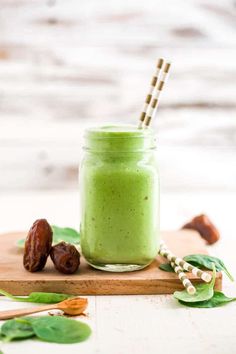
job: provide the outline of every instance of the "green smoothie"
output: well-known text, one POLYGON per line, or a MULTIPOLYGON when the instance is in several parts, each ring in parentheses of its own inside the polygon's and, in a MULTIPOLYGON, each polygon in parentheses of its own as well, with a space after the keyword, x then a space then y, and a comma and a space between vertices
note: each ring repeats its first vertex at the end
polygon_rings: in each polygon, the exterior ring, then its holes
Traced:
POLYGON ((157 168, 154 156, 155 144, 153 132, 148 129, 142 130, 132 126, 106 126, 99 128, 89 129, 85 136, 85 156, 81 166, 80 175, 81 215, 81 242, 82 252, 87 261, 96 268, 113 271, 122 271, 140 269, 150 264, 157 254, 159 243, 159 180, 157 168))

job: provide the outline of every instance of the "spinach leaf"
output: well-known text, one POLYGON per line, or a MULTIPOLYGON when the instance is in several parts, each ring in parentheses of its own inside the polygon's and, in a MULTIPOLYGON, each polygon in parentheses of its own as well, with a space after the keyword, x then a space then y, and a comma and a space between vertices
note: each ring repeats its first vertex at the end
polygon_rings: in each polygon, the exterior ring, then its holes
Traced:
POLYGON ((32 337, 35 335, 32 326, 29 322, 23 321, 19 321, 16 319, 12 319, 7 321, 2 325, 1 329, 1 333, 3 336, 3 341, 10 341, 14 339, 24 339, 32 337))
POLYGON ((80 342, 86 340, 90 336, 91 332, 90 327, 86 324, 82 322, 70 319, 60 316, 54 316, 52 317, 44 316, 42 317, 33 318, 29 319, 29 320, 32 325, 35 335, 43 341, 59 343, 75 343, 80 342))
POLYGON ((159 269, 160 269, 167 272, 174 272, 174 270, 169 263, 163 263, 159 265, 159 269))
POLYGON ((60 302, 72 297, 74 296, 70 295, 57 293, 49 293, 37 292, 33 292, 31 293, 30 293, 28 298, 27 300, 28 302, 39 303, 44 303, 51 304, 60 302))
POLYGON ((212 308, 221 306, 225 305, 230 302, 235 301, 236 301, 236 298, 232 298, 228 297, 221 292, 219 291, 214 291, 214 294, 212 298, 208 300, 204 301, 192 302, 187 302, 180 300, 179 299, 179 303, 189 307, 200 308, 212 308))
POLYGON ((185 261, 190 263, 194 266, 198 267, 198 268, 202 267, 211 270, 213 270, 212 264, 214 263, 217 272, 218 271, 223 271, 229 278, 232 282, 234 280, 232 276, 227 269, 223 261, 216 257, 211 256, 202 254, 193 254, 191 255, 185 256, 184 259, 185 261))
POLYGON ((175 298, 184 302, 194 303, 196 302, 208 300, 212 298, 214 294, 214 287, 216 275, 216 270, 214 264, 213 267, 213 274, 212 279, 210 283, 205 283, 199 284, 195 286, 197 292, 193 295, 188 294, 186 290, 174 292, 174 296, 175 298))
POLYGON ((21 239, 17 241, 16 244, 18 248, 23 249, 24 249, 25 243, 25 239, 21 239))
POLYGON ((16 339, 26 339, 35 336, 44 341, 51 342, 68 344, 66 343, 75 343, 80 342, 86 340, 90 336, 91 332, 90 327, 86 324, 82 322, 74 320, 59 316, 55 316, 51 317, 47 316, 41 317, 24 317, 6 321, 2 326, 1 329, 2 340, 6 341, 10 341, 16 339))
POLYGON ((1 294, 15 301, 22 302, 44 303, 49 303, 47 304, 56 303, 57 303, 67 299, 74 296, 71 296, 73 295, 55 293, 33 292, 29 294, 29 296, 25 298, 20 297, 11 295, 11 294, 1 289, 0 290, 0 294, 1 294))
MULTIPOLYGON (((67 227, 63 228, 55 225, 51 225, 53 232, 53 245, 54 245, 62 241, 64 241, 77 246, 80 244, 80 233, 76 230, 72 228, 67 227)), ((21 239, 17 241, 17 247, 22 248, 24 248, 25 240, 26 239, 21 239)))
MULTIPOLYGON (((202 254, 194 254, 186 256, 183 259, 192 265, 201 269, 206 269, 213 270, 213 268, 212 264, 214 263, 215 265, 216 271, 223 271, 229 278, 232 282, 234 280, 231 274, 230 274, 223 261, 216 257, 211 256, 202 254)), ((160 264, 159 268, 164 271, 169 272, 175 272, 169 263, 162 263, 164 264, 160 264)))
POLYGON ((52 225, 53 235, 53 243, 56 244, 62 241, 64 241, 75 245, 79 245, 80 243, 80 236, 79 232, 72 228, 67 227, 63 228, 59 227, 55 225, 52 225))

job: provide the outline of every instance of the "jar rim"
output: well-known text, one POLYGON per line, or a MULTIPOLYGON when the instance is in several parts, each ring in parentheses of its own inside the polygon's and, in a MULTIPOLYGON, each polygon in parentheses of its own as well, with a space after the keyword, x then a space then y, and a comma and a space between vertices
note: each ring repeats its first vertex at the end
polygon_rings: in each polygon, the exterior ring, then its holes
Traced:
POLYGON ((155 136, 153 129, 149 128, 145 129, 140 129, 136 126, 132 125, 101 125, 103 126, 91 127, 85 130, 85 138, 91 139, 90 138, 98 140, 103 139, 125 139, 130 138, 128 139, 139 138, 150 138, 155 136))
POLYGON ((138 127, 131 125, 109 125, 105 126, 99 126, 94 128, 90 128, 85 131, 85 145, 84 150, 93 152, 106 153, 138 153, 150 151, 155 150, 156 144, 155 136, 154 132, 151 128, 145 129, 139 129, 138 127))

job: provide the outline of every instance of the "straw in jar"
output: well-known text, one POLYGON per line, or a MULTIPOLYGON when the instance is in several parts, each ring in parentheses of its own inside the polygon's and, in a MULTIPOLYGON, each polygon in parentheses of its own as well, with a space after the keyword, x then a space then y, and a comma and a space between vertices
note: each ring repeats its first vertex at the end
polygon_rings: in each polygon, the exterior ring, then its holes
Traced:
POLYGON ((142 112, 139 119, 139 124, 138 128, 147 128, 150 124, 151 120, 154 118, 159 101, 159 98, 165 84, 167 80, 171 64, 168 62, 165 63, 164 59, 160 58, 157 63, 157 67, 154 75, 152 78, 150 86, 149 91, 146 97, 142 112))
POLYGON ((159 58, 157 62, 156 69, 154 74, 151 80, 149 91, 145 99, 144 105, 139 119, 139 128, 142 128, 146 115, 147 111, 152 99, 152 95, 155 88, 159 79, 161 71, 164 61, 162 58, 159 58))
POLYGON ((156 110, 158 106, 159 102, 159 99, 162 92, 165 84, 167 80, 171 64, 169 63, 165 63, 160 79, 157 83, 154 91, 152 97, 150 104, 148 108, 147 113, 144 120, 144 127, 146 128, 150 125, 151 119, 153 119, 155 116, 156 110))

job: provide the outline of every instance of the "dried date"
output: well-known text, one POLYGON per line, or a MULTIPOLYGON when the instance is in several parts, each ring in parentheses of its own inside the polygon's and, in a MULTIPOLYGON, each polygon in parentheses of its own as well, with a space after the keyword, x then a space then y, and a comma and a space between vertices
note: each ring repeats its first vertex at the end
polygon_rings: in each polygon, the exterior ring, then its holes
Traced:
POLYGON ((25 243, 23 262, 25 269, 31 272, 39 271, 43 269, 45 265, 51 249, 52 243, 52 239, 53 233, 51 228, 46 219, 40 219, 35 221, 28 233, 25 243))
POLYGON ((209 244, 213 244, 219 240, 220 236, 220 234, 216 227, 206 215, 202 214, 193 218, 191 221, 183 226, 182 229, 192 229, 198 231, 202 238, 204 238, 209 244))
POLYGON ((62 242, 61 242, 51 248, 50 256, 53 262, 56 269, 60 272, 66 274, 71 274, 76 272, 80 264, 80 254, 76 248, 76 247, 68 243, 62 242))

